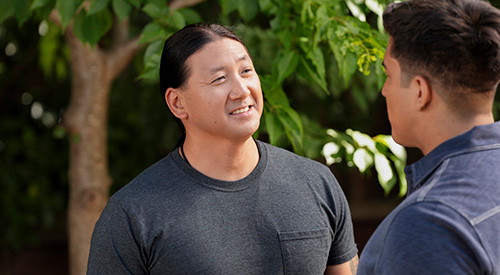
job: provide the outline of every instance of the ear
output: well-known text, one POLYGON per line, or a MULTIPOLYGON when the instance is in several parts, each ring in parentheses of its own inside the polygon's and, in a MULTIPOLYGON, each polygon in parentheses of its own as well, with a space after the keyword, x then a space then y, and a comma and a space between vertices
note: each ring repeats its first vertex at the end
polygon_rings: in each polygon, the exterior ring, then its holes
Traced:
POLYGON ((188 114, 186 109, 184 105, 184 99, 182 94, 179 88, 171 88, 171 87, 166 90, 165 95, 165 100, 169 108, 174 115, 175 116, 180 119, 184 119, 188 117, 188 114))
POLYGON ((420 75, 418 75, 414 77, 413 82, 412 80, 414 86, 415 92, 415 97, 414 97, 417 110, 421 111, 425 110, 429 107, 431 103, 434 98, 434 92, 431 84, 428 80, 428 79, 420 75))

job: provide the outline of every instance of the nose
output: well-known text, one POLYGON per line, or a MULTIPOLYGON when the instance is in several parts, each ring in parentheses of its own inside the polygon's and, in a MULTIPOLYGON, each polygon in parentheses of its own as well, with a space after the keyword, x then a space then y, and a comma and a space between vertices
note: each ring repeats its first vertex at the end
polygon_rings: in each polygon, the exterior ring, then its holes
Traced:
POLYGON ((244 99, 249 96, 251 92, 250 91, 249 87, 246 83, 245 80, 240 77, 237 78, 236 77, 232 86, 231 85, 231 90, 229 96, 230 100, 237 100, 244 99))

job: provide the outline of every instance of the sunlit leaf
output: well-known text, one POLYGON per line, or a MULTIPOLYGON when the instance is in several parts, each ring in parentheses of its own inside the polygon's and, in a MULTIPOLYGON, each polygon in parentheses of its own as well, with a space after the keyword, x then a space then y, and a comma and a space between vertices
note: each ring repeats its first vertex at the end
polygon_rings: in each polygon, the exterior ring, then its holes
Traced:
POLYGON ((112 4, 114 12, 115 12, 119 19, 121 21, 128 17, 132 9, 132 6, 125 0, 113 0, 112 4))
POLYGON ((353 155, 353 161, 354 163, 361 173, 363 173, 369 168, 373 165, 373 160, 374 162, 372 155, 365 149, 363 148, 359 148, 361 149, 356 150, 353 155))
POLYGON ((378 178, 380 184, 383 188, 385 190, 386 194, 393 188, 396 181, 395 180, 394 175, 392 169, 388 160, 384 155, 380 153, 376 153, 375 156, 374 160, 378 178))
POLYGON ((335 157, 332 157, 340 152, 340 148, 337 144, 333 142, 329 142, 323 146, 322 153, 322 154, 325 158, 327 166, 328 165, 332 165, 332 164, 337 162, 335 157))

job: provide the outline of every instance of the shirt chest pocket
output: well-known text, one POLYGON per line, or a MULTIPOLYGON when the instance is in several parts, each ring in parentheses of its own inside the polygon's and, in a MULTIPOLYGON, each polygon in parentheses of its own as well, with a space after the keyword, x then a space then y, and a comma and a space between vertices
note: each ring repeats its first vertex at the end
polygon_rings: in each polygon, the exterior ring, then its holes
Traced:
POLYGON ((283 258, 284 274, 291 274, 296 275, 305 274, 309 275, 316 274, 323 274, 326 268, 332 238, 329 228, 315 230, 295 232, 279 232, 280 244, 283 258))

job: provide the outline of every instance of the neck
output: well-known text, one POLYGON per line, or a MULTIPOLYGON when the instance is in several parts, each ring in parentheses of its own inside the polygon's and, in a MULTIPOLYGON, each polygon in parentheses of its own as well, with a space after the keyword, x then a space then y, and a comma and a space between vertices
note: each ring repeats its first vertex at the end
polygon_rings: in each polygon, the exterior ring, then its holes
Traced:
POLYGON ((183 145, 184 157, 192 167, 207 176, 215 179, 229 181, 235 181, 243 178, 249 175, 255 168, 259 160, 259 154, 257 146, 252 136, 245 140, 237 141, 231 141, 227 140, 221 141, 212 141, 208 138, 201 141, 194 140, 188 135, 183 145))
POLYGON ((418 147, 425 156, 442 143, 454 137, 471 130, 474 126, 489 124, 494 122, 493 114, 490 111, 489 113, 485 113, 473 115, 467 118, 456 116, 450 114, 439 116, 434 116, 432 119, 424 120, 430 123, 423 127, 425 129, 422 133, 423 140, 422 144, 418 147))

